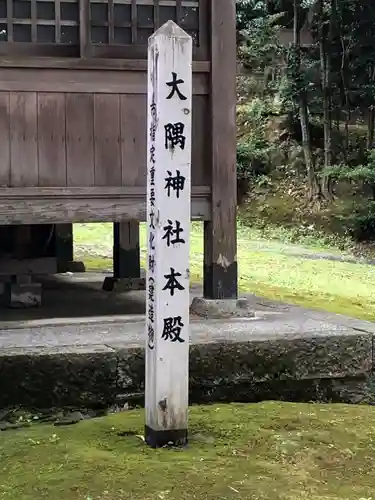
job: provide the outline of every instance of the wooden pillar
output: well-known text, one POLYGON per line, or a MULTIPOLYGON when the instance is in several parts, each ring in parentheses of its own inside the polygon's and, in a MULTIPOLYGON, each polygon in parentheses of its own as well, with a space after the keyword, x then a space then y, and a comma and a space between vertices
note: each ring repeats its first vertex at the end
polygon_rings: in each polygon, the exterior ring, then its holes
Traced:
POLYGON ((33 282, 31 272, 29 265, 24 266, 25 261, 30 263, 30 258, 32 251, 32 240, 34 227, 30 225, 18 225, 13 227, 13 236, 14 240, 13 253, 13 259, 10 260, 14 265, 12 266, 8 263, 6 272, 10 272, 11 281, 6 284, 5 294, 8 307, 15 308, 23 308, 36 307, 41 305, 42 297, 42 288, 40 283, 33 282))
POLYGON ((205 222, 204 237, 204 297, 211 299, 237 299, 237 282, 238 278, 237 261, 236 210, 237 203, 236 162, 236 31, 235 0, 211 0, 211 10, 212 34, 211 45, 212 49, 211 66, 211 104, 212 152, 212 217, 210 222, 205 222))
POLYGON ((54 232, 53 236, 54 242, 54 254, 57 260, 57 268, 59 273, 70 272, 85 272, 85 266, 83 262, 78 261, 74 261, 74 247, 73 224, 69 223, 57 224, 54 227, 54 232))
POLYGON ((29 257, 31 244, 31 240, 32 226, 28 225, 19 225, 14 227, 14 257, 17 259, 25 259, 29 257))
POLYGON ((126 221, 128 222, 114 223, 113 232, 114 236, 113 257, 113 262, 114 278, 118 279, 125 278, 140 278, 140 254, 139 231, 139 221, 126 221))
POLYGON ((120 292, 134 290, 145 290, 145 279, 141 278, 139 232, 139 222, 135 220, 129 220, 129 221, 113 224, 113 276, 106 277, 103 284, 103 290, 108 291, 112 291, 115 289, 120 292))
POLYGON ((73 224, 56 224, 55 227, 55 249, 59 267, 61 266, 65 267, 67 263, 72 262, 74 257, 73 254, 73 224))

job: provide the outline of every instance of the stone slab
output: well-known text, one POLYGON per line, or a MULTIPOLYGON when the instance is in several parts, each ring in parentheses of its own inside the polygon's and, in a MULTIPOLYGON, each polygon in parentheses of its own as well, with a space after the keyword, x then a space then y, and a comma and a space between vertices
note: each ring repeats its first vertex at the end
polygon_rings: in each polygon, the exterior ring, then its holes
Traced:
POLYGON ((190 313, 202 318, 209 319, 223 319, 239 317, 240 318, 245 318, 254 317, 255 315, 248 300, 245 298, 233 299, 216 300, 199 297, 194 297, 190 307, 190 313))
MULTIPOLYGON (((263 384, 270 385, 289 385, 291 392, 294 382, 307 382, 314 383, 322 380, 367 378, 372 369, 372 335, 355 335, 323 336, 287 339, 276 336, 267 340, 256 340, 245 342, 196 343, 190 347, 190 386, 192 394, 203 396, 210 395, 220 399, 226 394, 227 400, 234 396, 239 387, 248 387, 247 399, 252 400, 254 386, 263 384)), ((121 394, 136 394, 144 390, 144 350, 136 345, 124 347, 120 344, 109 344, 118 354, 118 388, 121 394)))
POLYGON ((146 282, 145 278, 127 278, 105 277, 103 284, 103 290, 109 292, 116 292, 139 291, 144 291, 146 288, 146 282))
MULTIPOLYGON (((206 401, 256 401, 264 399, 309 400, 331 400, 348 401, 356 396, 361 402, 369 400, 368 382, 372 369, 372 334, 331 326, 332 330, 289 333, 281 330, 252 336, 251 321, 224 323, 213 322, 196 322, 193 326, 192 344, 190 348, 190 397, 192 403, 206 401), (351 390, 347 390, 347 382, 352 383, 351 390)), ((4 347, 4 336, 0 341, 3 347, 0 351, 0 407, 22 404, 28 407, 91 407, 109 405, 118 400, 142 403, 144 388, 144 323, 130 322, 119 325, 111 323, 104 325, 84 325, 84 336, 77 325, 70 325, 62 336, 65 343, 56 343, 59 329, 65 327, 49 327, 24 331, 14 330, 7 338, 8 347, 4 347), (79 344, 85 338, 96 342, 91 344, 79 344), (18 342, 23 338, 23 346, 14 346, 18 342), (142 334, 137 330, 142 325, 142 334), (52 329, 55 337, 52 343, 52 329)))
MULTIPOLYGON (((0 330, 0 348, 39 346, 51 347, 73 345, 92 345, 118 343, 125 345, 135 344, 141 347, 145 345, 144 315, 132 315, 129 320, 116 318, 104 322, 94 321, 88 321, 84 318, 73 320, 66 318, 57 324, 34 322, 34 326, 28 326, 21 322, 15 327, 4 328, 0 330)), ((264 313, 259 312, 255 318, 239 319, 234 317, 231 321, 215 320, 202 320, 192 317, 190 332, 191 343, 219 342, 223 341, 242 342, 258 340, 267 340, 274 337, 287 338, 310 336, 335 336, 356 334, 355 330, 336 324, 304 318, 295 318, 284 314, 264 313)))

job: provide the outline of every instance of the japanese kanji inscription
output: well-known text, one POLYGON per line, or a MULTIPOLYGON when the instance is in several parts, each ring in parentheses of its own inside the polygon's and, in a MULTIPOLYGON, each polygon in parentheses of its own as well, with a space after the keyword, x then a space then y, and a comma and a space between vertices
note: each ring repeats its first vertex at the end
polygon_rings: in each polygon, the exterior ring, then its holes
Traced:
POLYGON ((170 20, 149 39, 148 82, 148 146, 147 199, 147 276, 146 337, 146 441, 150 444, 160 444, 157 436, 164 436, 170 431, 175 435, 181 432, 180 441, 186 441, 188 398, 189 310, 190 303, 189 290, 190 205, 191 191, 191 117, 192 95, 192 38, 170 20), (167 402, 160 408, 159 401, 167 402), (175 415, 180 415, 177 423, 175 415))

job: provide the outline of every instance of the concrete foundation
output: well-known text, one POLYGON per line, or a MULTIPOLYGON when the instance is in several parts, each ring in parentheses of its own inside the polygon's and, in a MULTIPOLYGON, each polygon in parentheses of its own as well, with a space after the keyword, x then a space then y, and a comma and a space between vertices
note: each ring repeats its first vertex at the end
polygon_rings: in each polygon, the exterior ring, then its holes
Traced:
MULTIPOLYGON (((244 325, 204 325, 197 323, 192 326, 192 342, 190 350, 190 403, 225 401, 258 401, 266 399, 300 401, 324 401, 373 403, 375 394, 373 388, 372 335, 344 329, 331 334, 319 332, 289 336, 284 331, 277 334, 265 334, 263 339, 256 335, 251 340, 251 331, 244 325)), ((116 402, 142 404, 144 396, 144 356, 143 321, 84 325, 71 325, 23 329, 2 333, 2 343, 9 346, 0 350, 1 377, 0 382, 0 407, 19 405, 32 408, 66 407, 91 408, 110 405, 116 402)))
MULTIPOLYGON (((144 293, 131 291, 122 294, 115 291, 109 295, 101 290, 104 275, 81 275, 44 278, 43 284, 47 292, 43 305, 37 309, 12 311, 8 309, 1 310, 0 333, 0 408, 18 406, 33 408, 71 407, 78 408, 97 408, 125 402, 142 404, 144 396, 144 347, 146 343, 144 321, 144 293)), ((247 307, 254 313, 254 317, 222 319, 204 319, 191 315, 190 377, 190 403, 224 401, 258 401, 267 399, 297 401, 326 401, 360 403, 374 403, 375 391, 373 349, 375 325, 371 323, 268 301, 252 296, 247 296, 247 307)), ((192 288, 192 294, 199 297, 203 291, 199 288, 192 288)))

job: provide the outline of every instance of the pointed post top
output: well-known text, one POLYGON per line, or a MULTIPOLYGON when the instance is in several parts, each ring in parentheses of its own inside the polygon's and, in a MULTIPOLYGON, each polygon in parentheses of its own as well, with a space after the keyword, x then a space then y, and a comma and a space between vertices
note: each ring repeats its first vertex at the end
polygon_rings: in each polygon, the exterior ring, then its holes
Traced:
POLYGON ((191 38, 189 34, 184 31, 181 27, 172 20, 169 20, 164 24, 150 36, 149 40, 153 40, 159 36, 165 36, 170 38, 189 39, 191 38))

